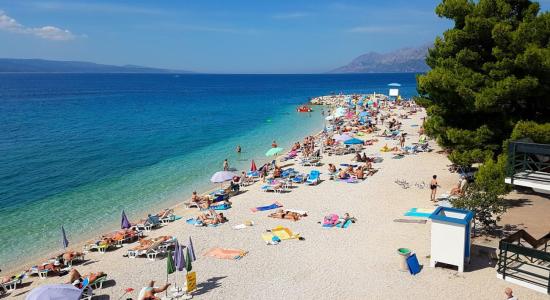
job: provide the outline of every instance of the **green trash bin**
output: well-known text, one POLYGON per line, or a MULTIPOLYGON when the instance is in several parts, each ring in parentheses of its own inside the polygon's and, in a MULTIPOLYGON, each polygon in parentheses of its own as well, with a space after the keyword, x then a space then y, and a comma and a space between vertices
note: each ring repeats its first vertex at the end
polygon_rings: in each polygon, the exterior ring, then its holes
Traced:
POLYGON ((399 255, 400 259, 400 271, 406 272, 409 270, 407 262, 407 258, 411 255, 411 250, 407 248, 398 248, 397 251, 399 255))

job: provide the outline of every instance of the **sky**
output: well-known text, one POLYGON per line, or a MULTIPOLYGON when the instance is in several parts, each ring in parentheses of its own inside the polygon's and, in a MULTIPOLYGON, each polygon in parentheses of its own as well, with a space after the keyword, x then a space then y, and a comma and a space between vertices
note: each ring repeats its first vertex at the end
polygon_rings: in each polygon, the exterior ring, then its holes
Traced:
MULTIPOLYGON (((429 43, 453 25, 450 21, 436 17, 434 10, 439 0, 392 1, 366 0, 361 1, 287 0, 242 0, 152 1, 127 0, 109 1, 59 0, 43 1, 0 0, 0 58, 38 58, 60 60, 75 60, 118 65, 129 64, 210 73, 311 73, 324 72, 346 64, 356 57, 369 51, 384 52, 406 47, 415 47, 429 43)), ((543 0, 542 7, 548 9, 550 0, 543 0)))

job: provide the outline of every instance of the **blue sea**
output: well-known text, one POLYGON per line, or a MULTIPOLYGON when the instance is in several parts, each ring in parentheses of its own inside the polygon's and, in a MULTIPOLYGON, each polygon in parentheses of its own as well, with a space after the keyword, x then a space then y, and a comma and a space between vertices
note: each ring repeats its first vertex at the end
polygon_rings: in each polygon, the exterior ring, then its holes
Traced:
POLYGON ((264 154, 274 140, 284 147, 306 135, 322 130, 324 119, 318 106, 312 113, 296 113, 295 108, 312 97, 334 93, 388 93, 387 83, 396 82, 402 83, 401 94, 407 98, 416 95, 415 74, 294 75, 201 75, 147 74, 0 74, 0 269, 14 268, 22 262, 62 249, 60 229, 63 224, 71 244, 96 236, 101 232, 118 228, 121 210, 125 210, 131 220, 136 220, 151 212, 180 203, 194 190, 202 191, 213 187, 208 178, 216 171, 221 169, 223 160, 227 157, 231 166, 240 169, 249 168, 251 158, 260 163, 267 161, 264 154), (244 152, 237 154, 234 149, 240 144, 244 152))

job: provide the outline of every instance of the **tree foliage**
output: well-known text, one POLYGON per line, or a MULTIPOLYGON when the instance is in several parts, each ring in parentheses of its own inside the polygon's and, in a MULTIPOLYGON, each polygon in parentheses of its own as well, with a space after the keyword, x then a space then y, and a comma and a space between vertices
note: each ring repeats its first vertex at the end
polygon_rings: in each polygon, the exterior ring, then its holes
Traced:
POLYGON ((479 224, 481 233, 487 233, 494 229, 502 214, 506 211, 506 207, 499 195, 489 191, 486 191, 477 184, 473 184, 467 188, 463 196, 452 201, 453 207, 460 208, 472 211, 474 214, 474 228, 476 228, 476 224, 479 224))
POLYGON ((425 124, 426 133, 435 137, 442 146, 453 149, 458 160, 475 160, 486 151, 499 152, 504 140, 508 139, 516 123, 521 120, 540 122, 550 122, 550 12, 539 13, 539 3, 524 0, 444 0, 435 8, 438 16, 454 20, 454 27, 435 39, 434 47, 430 49, 426 60, 431 69, 427 74, 418 76, 418 89, 422 103, 427 107, 428 117, 425 124), (477 149, 475 154, 463 154, 477 149))

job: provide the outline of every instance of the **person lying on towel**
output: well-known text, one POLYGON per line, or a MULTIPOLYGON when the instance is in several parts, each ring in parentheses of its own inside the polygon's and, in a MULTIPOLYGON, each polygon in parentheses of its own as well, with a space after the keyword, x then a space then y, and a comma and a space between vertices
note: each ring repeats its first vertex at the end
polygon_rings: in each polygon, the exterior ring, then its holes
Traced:
POLYGON ((198 216, 196 220, 198 225, 206 226, 211 225, 215 225, 227 222, 227 218, 224 217, 223 213, 215 213, 207 212, 209 213, 204 213, 198 216))
POLYGON ((284 211, 283 209, 280 209, 275 212, 268 215, 268 217, 284 219, 289 219, 295 221, 296 221, 300 220, 301 216, 301 215, 295 212, 284 211))

